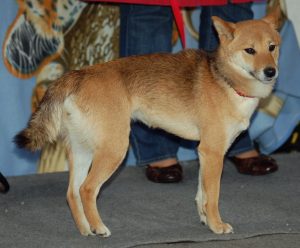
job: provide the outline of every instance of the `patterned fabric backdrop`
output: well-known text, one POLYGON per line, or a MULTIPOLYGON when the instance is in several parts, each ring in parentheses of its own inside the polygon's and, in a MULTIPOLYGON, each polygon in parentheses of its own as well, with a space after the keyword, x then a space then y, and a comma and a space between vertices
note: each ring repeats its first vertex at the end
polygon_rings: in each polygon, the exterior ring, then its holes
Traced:
MULTIPOLYGON (((31 88, 34 80, 34 85, 32 92, 31 111, 35 111, 49 84, 69 70, 82 68, 81 67, 114 59, 118 57, 119 37, 119 9, 117 5, 97 4, 89 4, 75 0, 19 0, 16 2, 12 1, 8 4, 9 10, 18 8, 13 19, 9 15, 10 20, 10 24, 6 31, 3 41, 2 60, 8 72, 16 78, 23 79, 30 79, 30 86, 24 82, 18 82, 31 88)), ((60 171, 66 169, 65 160, 65 154, 63 145, 59 142, 56 144, 47 146, 43 149, 38 164, 38 171, 43 172, 60 171)), ((13 147, 10 151, 20 153, 16 160, 20 165, 27 162, 27 171, 34 173, 36 169, 32 167, 32 160, 24 159, 23 156, 28 157, 32 157, 24 151, 16 151, 13 147)), ((5 174, 18 174, 14 170, 10 171, 5 174)), ((18 105, 23 106, 24 102, 18 105)), ((30 107, 30 102, 26 104, 30 107)), ((1 70, 5 69, 1 66, 1 70)), ((23 127, 25 124, 23 120, 23 127)))

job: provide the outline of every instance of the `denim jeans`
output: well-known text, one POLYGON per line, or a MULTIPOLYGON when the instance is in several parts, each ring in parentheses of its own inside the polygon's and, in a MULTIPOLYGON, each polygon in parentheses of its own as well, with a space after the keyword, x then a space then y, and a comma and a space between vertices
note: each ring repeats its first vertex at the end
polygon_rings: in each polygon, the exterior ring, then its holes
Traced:
MULTIPOLYGON (((142 5, 131 5, 125 4, 120 7, 121 11, 120 44, 120 56, 124 57, 125 56, 145 54, 160 52, 172 52, 172 23, 173 17, 171 8, 167 7, 142 5)), ((130 138, 132 148, 136 158, 137 164, 141 165, 169 158, 176 158, 179 145, 179 139, 159 129, 152 129, 139 122, 132 122, 130 138)))
MULTIPOLYGON (((172 29, 173 17, 171 8, 159 6, 143 5, 124 4, 120 6, 121 13, 120 36, 120 57, 134 55, 147 54, 159 52, 172 52, 172 29)), ((139 122, 133 122, 131 128, 130 140, 138 164, 141 165, 169 158, 176 158, 180 143, 180 139, 160 129, 152 129, 139 122)), ((204 49, 210 51, 216 48, 218 41, 216 34, 212 26, 211 19, 211 15, 218 15, 222 18, 228 12, 232 22, 244 19, 252 19, 253 15, 249 4, 240 4, 240 6, 230 4, 225 6, 219 7, 215 6, 211 7, 204 7, 201 14, 201 24, 200 33, 201 37, 199 46, 204 49)), ((247 131, 240 140, 234 144, 233 149, 230 149, 230 156, 241 152, 250 150, 254 147, 249 137, 247 131)), ((195 142, 190 146, 196 145, 195 142)))

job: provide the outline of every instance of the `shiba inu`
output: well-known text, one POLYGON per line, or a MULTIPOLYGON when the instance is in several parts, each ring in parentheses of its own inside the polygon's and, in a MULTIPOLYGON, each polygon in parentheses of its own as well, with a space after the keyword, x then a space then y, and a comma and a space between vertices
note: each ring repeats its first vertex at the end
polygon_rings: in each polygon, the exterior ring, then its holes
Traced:
POLYGON ((201 168, 199 174, 199 183, 196 201, 201 221, 209 226, 212 231, 219 234, 233 232, 231 225, 222 221, 218 207, 221 177, 224 155, 231 144, 241 131, 248 127, 250 118, 260 99, 269 95, 278 75, 278 64, 280 37, 277 31, 279 9, 259 20, 252 20, 235 23, 227 22, 217 17, 212 18, 219 37, 220 45, 216 52, 210 54, 202 51, 189 49, 175 54, 156 54, 130 57, 88 67, 67 73, 49 87, 38 109, 32 116, 27 127, 14 138, 18 146, 33 150, 40 149, 46 142, 53 142, 60 137, 64 139, 67 149, 70 175, 67 198, 73 217, 80 232, 84 235, 98 234, 106 237, 110 235, 110 231, 103 223, 97 209, 96 198, 101 187, 110 177, 118 167, 124 158, 128 148, 130 127, 131 120, 138 120, 154 128, 160 128, 185 139, 200 140, 198 150, 201 168))

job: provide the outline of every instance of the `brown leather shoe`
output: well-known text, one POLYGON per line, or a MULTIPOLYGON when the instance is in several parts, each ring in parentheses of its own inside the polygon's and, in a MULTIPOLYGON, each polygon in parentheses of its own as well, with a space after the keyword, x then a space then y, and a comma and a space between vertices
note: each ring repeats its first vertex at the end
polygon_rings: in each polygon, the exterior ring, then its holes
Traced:
POLYGON ((263 155, 262 154, 256 157, 248 158, 243 159, 234 157, 233 157, 229 159, 233 162, 237 169, 239 173, 244 174, 257 176, 258 175, 264 175, 272 173, 278 170, 278 166, 275 160, 269 156, 263 155))
POLYGON ((182 175, 183 173, 181 165, 177 163, 171 166, 162 168, 154 167, 148 165, 146 169, 146 175, 149 180, 153 182, 160 183, 174 183, 179 182, 181 181, 183 177, 182 175))
POLYGON ((9 185, 5 177, 0 173, 0 193, 4 193, 8 192, 9 188, 9 185))

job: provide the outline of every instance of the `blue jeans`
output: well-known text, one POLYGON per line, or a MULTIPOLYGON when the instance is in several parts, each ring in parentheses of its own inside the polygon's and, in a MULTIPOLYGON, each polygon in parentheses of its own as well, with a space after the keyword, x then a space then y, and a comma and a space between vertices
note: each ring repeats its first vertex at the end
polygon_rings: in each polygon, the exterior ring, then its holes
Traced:
MULTIPOLYGON (((171 8, 159 6, 137 5, 125 4, 120 6, 121 12, 120 43, 120 57, 134 55, 155 53, 158 52, 172 52, 172 47, 171 41, 172 35, 172 29, 173 17, 171 8)), ((132 123, 130 138, 132 147, 137 160, 137 164, 141 165, 169 158, 176 158, 180 143, 180 139, 159 129, 150 129, 143 124, 138 122, 132 123)), ((200 33, 201 37, 199 46, 207 50, 212 50, 217 46, 218 42, 216 35, 212 27, 211 16, 216 15, 223 17, 222 8, 218 7, 204 7, 201 14, 201 26, 200 33)), ((245 151, 253 149, 253 145, 247 131, 240 140, 234 144, 234 149, 230 149, 230 156, 245 151)), ((249 4, 239 4, 244 6, 244 12, 242 7, 230 14, 230 17, 235 18, 233 21, 238 21, 242 19, 252 19, 253 15, 247 17, 245 13, 252 13, 249 4)), ((221 6, 224 8, 235 9, 238 5, 221 6)), ((196 146, 195 141, 189 146, 196 146)))
MULTIPOLYGON (((125 56, 154 53, 159 52, 172 52, 172 23, 173 17, 171 9, 168 7, 139 5, 131 5, 125 4, 121 6, 120 48, 120 56, 124 57, 125 56)), ((179 139, 176 137, 158 129, 152 129, 139 122, 133 122, 131 128, 130 138, 132 147, 138 164, 141 165, 169 158, 176 158, 179 145, 179 139)))

